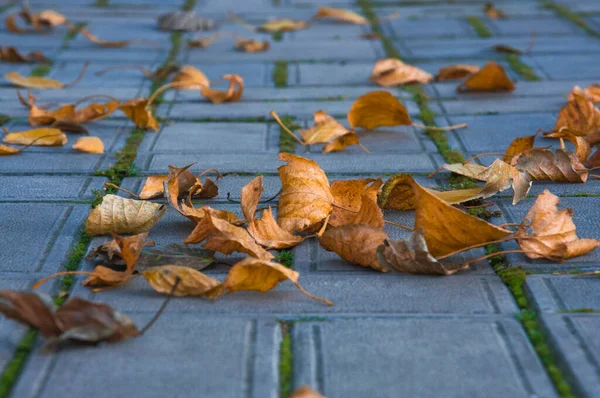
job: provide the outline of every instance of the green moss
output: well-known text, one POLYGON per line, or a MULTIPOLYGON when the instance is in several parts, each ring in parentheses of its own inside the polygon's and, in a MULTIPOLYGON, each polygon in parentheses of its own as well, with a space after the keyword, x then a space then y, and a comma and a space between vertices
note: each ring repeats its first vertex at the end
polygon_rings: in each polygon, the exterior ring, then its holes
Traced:
POLYGON ((277 60, 273 72, 273 80, 276 87, 287 87, 288 77, 288 62, 283 60, 277 60))
POLYGON ((385 53, 388 58, 393 58, 402 59, 400 53, 393 44, 392 40, 383 34, 382 28, 378 18, 375 11, 373 10, 372 5, 368 0, 358 0, 358 4, 362 11, 365 17, 370 21, 371 27, 372 32, 379 35, 381 43, 385 53))
POLYGON ((0 398, 6 398, 10 396, 11 391, 19 377, 26 364, 28 359, 32 352, 38 337, 38 332, 34 330, 30 330, 22 337, 17 346, 11 360, 6 364, 0 377, 0 398))
MULTIPOLYGON (((279 146, 279 151, 287 153, 295 153, 296 149, 296 140, 282 127, 280 127, 279 146)), ((296 124, 294 118, 290 116, 281 116, 280 119, 289 129, 293 131, 297 130, 302 127, 296 124)))
POLYGON ((91 204, 91 207, 94 208, 98 206, 102 201, 105 195, 105 191, 98 189, 93 189, 92 192, 92 196, 93 194, 94 198, 91 204))
POLYGON ((293 377, 293 359, 292 342, 291 331, 294 323, 287 321, 279 321, 282 337, 280 344, 279 357, 279 394, 280 398, 287 398, 291 393, 293 377))
POLYGON ((62 47, 63 49, 68 47, 70 41, 74 39, 79 33, 83 28, 87 26, 87 22, 78 22, 73 25, 73 27, 68 30, 63 40, 63 44, 62 47))
POLYGON ((511 68, 517 73, 525 80, 530 81, 537 81, 542 80, 533 70, 530 66, 522 62, 519 54, 506 54, 506 58, 511 68))
POLYGON ((581 16, 575 13, 568 8, 564 5, 555 3, 549 0, 538 0, 543 4, 545 8, 552 10, 558 16, 568 20, 579 27, 588 34, 600 38, 600 32, 593 29, 588 26, 581 16))
POLYGON ((48 63, 43 63, 38 65, 31 69, 30 76, 35 77, 42 77, 46 76, 50 73, 52 66, 52 64, 48 63))
POLYGON ((476 33, 479 37, 488 38, 492 36, 491 32, 484 22, 478 17, 476 16, 467 16, 466 19, 468 23, 472 26, 476 33))
POLYGON ((182 8, 185 11, 191 11, 195 8, 196 2, 195 0, 186 0, 182 8))
POLYGON ((295 255, 294 251, 287 249, 283 249, 278 252, 278 253, 276 257, 277 260, 283 265, 289 268, 293 269, 293 264, 295 256, 295 255))
POLYGON ((11 120, 11 117, 7 115, 3 114, 0 114, 0 126, 1 126, 7 123, 11 120))
POLYGON ((283 32, 279 31, 277 31, 272 34, 272 39, 275 41, 281 41, 283 38, 283 32))
POLYGON ((94 7, 108 7, 110 2, 110 0, 96 0, 93 4, 94 7))

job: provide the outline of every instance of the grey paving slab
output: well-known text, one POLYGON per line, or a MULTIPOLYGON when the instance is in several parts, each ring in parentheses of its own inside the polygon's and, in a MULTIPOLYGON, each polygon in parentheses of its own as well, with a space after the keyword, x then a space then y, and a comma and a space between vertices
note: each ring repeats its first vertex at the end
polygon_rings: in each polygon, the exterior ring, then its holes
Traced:
MULTIPOLYGON (((51 104, 57 105, 59 104, 74 103, 86 97, 99 94, 111 96, 122 101, 126 101, 146 94, 148 92, 140 93, 142 86, 116 87, 107 87, 105 81, 100 89, 98 85, 91 85, 75 86, 60 90, 30 90, 38 100, 36 104, 44 105, 51 104)), ((0 88, 0 99, 4 102, 8 102, 12 104, 16 107, 15 100, 16 96, 15 89, 6 87, 7 88, 0 88)), ((103 98, 97 98, 96 101, 103 101, 103 98)), ((115 112, 115 116, 121 112, 115 112)), ((26 111, 24 107, 20 107, 26 111)))
POLYGON ((14 201, 19 202, 42 201, 49 201, 92 200, 94 197, 92 191, 102 189, 104 182, 108 180, 103 177, 63 176, 33 176, 0 176, 0 201, 14 201))
POLYGON ((74 62, 83 62, 88 61, 97 63, 116 58, 121 62, 139 65, 152 64, 156 62, 161 62, 166 56, 165 52, 157 49, 136 47, 134 48, 116 48, 91 47, 89 48, 68 48, 61 52, 57 58, 59 61, 74 62))
POLYGON ((543 97, 533 100, 529 98, 517 97, 509 93, 501 93, 485 94, 473 93, 461 97, 459 100, 451 100, 439 101, 447 114, 466 114, 499 113, 520 113, 543 112, 550 112, 557 113, 566 102, 565 97, 543 97))
POLYGON ((384 23, 384 32, 391 36, 406 38, 438 37, 442 36, 449 37, 476 37, 474 30, 464 19, 456 19, 434 18, 422 20, 410 20, 400 18, 384 23))
POLYGON ((535 34, 540 36, 547 35, 568 35, 581 34, 582 30, 569 21, 555 17, 538 17, 532 18, 521 18, 517 19, 509 18, 502 20, 487 20, 486 24, 492 28, 493 34, 508 36, 530 36, 535 34))
POLYGON ((328 396, 361 397, 369 395, 378 397, 407 396, 431 397, 448 396, 476 397, 480 396, 495 397, 556 397, 554 389, 518 321, 514 319, 497 320, 479 319, 414 318, 402 317, 387 319, 349 319, 321 322, 300 323, 294 326, 294 358, 299 374, 294 381, 295 385, 310 384, 328 396), (401 377, 389 377, 390 368, 399 370, 401 377), (423 378, 425 374, 431 375, 425 383, 423 378), (364 366, 369 363, 369 372, 365 372, 364 366))
POLYGON ((562 57, 554 55, 537 55, 533 57, 538 65, 549 75, 551 79, 557 80, 570 79, 595 79, 600 78, 600 73, 594 68, 589 67, 590 64, 596 62, 597 58, 591 55, 579 55, 575 54, 568 57, 562 57))
MULTIPOLYGON (((411 4, 400 8, 402 18, 409 19, 417 19, 458 18, 463 18, 468 15, 478 15, 483 17, 482 6, 482 2, 464 2, 456 4, 446 4, 446 3, 426 5, 422 4, 417 5, 411 4)), ((501 5, 503 11, 510 15, 551 16, 555 14, 551 11, 543 8, 536 2, 508 2, 501 5)), ((390 14, 398 9, 398 7, 376 7, 376 13, 380 18, 390 14)))
POLYGON ((24 151, 24 152, 2 159, 2 174, 9 174, 51 173, 82 173, 87 174, 97 170, 104 161, 109 161, 109 155, 104 155, 76 152, 70 153, 52 152, 38 153, 34 152, 24 151))
MULTIPOLYGON (((87 24, 86 28, 89 32, 103 40, 110 41, 130 40, 139 42, 133 42, 129 46, 145 48, 147 47, 154 48, 159 46, 168 50, 170 46, 170 36, 168 32, 161 31, 157 29, 157 21, 153 18, 146 18, 118 17, 118 16, 110 20, 102 20, 94 19, 87 24), (145 39, 146 43, 138 41, 145 39)), ((69 42, 69 48, 76 49, 82 49, 99 47, 98 45, 90 41, 81 34, 78 34, 74 39, 69 42)))
POLYGON ((362 35, 371 31, 370 26, 366 25, 356 25, 322 21, 321 22, 317 21, 310 26, 310 28, 291 32, 285 38, 293 41, 300 40, 312 41, 317 40, 335 40, 348 39, 360 42, 368 40, 360 37, 362 35))
POLYGON ((1 244, 0 257, 1 271, 6 271, 23 273, 40 272, 51 273, 61 268, 78 230, 86 218, 89 211, 89 205, 84 204, 79 205, 46 204, 32 203, 0 203, 0 211, 4 234, 1 244))
MULTIPOLYGON (((106 62, 96 62, 90 63, 77 87, 88 87, 93 86, 96 90, 97 94, 103 94, 108 87, 125 88, 139 88, 146 77, 138 70, 125 68, 107 72, 102 75, 95 74, 107 68, 127 66, 131 64, 127 63, 112 62, 108 58, 106 62)), ((54 79, 67 83, 74 80, 81 72, 84 62, 70 61, 72 62, 59 62, 54 65, 49 76, 54 79)), ((154 70, 154 64, 142 66, 148 69, 154 70)))
POLYGON ((566 311, 589 310, 600 310, 600 293, 598 290, 598 277, 593 276, 561 275, 528 275, 526 282, 527 289, 539 310, 545 313, 554 313, 566 311))
POLYGON ((600 326, 600 314, 575 314, 555 315, 543 314, 542 318, 544 325, 560 355, 561 362, 570 368, 575 380, 576 391, 582 396, 592 397, 600 395, 600 342, 597 331, 600 326))
MULTIPOLYGON (((73 394, 77 396, 103 397, 109 395, 115 397, 138 395, 149 397, 162 397, 169 393, 185 397, 198 396, 255 396, 274 397, 277 384, 276 364, 278 352, 275 348, 278 344, 277 324, 274 320, 258 321, 247 318, 209 318, 167 313, 142 337, 101 347, 87 346, 45 355, 37 352, 31 360, 32 364, 15 391, 16 396, 30 397, 34 396, 49 397, 73 394), (192 369, 204 369, 198 373, 192 369), (190 330, 195 335, 190 339, 190 330), (106 384, 107 378, 113 381, 106 384), (255 386, 254 381, 261 383, 255 386)), ((149 321, 153 314, 129 314, 135 323, 142 325, 149 321)), ((151 312, 158 308, 148 307, 151 312)))
POLYGON ((167 170, 169 164, 185 165, 198 162, 189 170, 198 173, 217 164, 222 173, 236 172, 251 173, 258 173, 271 172, 277 169, 281 164, 273 154, 237 154, 225 157, 221 154, 209 154, 205 153, 189 154, 160 154, 138 153, 135 163, 141 170, 142 174, 150 174, 163 173, 167 170))

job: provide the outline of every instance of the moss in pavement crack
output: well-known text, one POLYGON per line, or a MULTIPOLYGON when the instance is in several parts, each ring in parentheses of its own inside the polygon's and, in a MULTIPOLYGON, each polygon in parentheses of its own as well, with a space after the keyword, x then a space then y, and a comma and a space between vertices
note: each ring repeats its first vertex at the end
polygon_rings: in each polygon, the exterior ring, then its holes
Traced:
POLYGON ((492 36, 491 32, 484 22, 479 17, 475 16, 467 16, 466 21, 472 26, 476 33, 479 37, 488 38, 492 36))
POLYGON ((579 27, 583 30, 588 34, 595 37, 600 38, 600 31, 595 30, 589 27, 583 18, 569 9, 569 8, 564 5, 556 3, 550 0, 539 0, 545 8, 552 10, 558 16, 568 20, 579 27))
POLYGON ((281 339, 279 351, 279 394, 280 398, 288 398, 291 393, 293 378, 293 362, 292 339, 291 333, 293 326, 293 322, 289 321, 279 321, 281 332, 281 339))
POLYGON ((392 40, 383 33, 380 21, 378 20, 376 12, 373 10, 371 2, 367 0, 358 0, 358 4, 361 8, 364 15, 370 22, 372 32, 379 35, 382 47, 387 57, 390 58, 402 59, 400 53, 397 49, 393 44, 392 40))
MULTIPOLYGON (((279 145, 279 152, 292 153, 292 154, 296 152, 296 141, 284 128, 280 126, 279 145)), ((301 128, 301 126, 295 123, 295 119, 293 117, 284 115, 280 117, 281 121, 291 130, 293 131, 297 130, 301 128)))
POLYGON ((38 337, 38 332, 34 330, 29 330, 20 340, 10 361, 6 364, 0 377, 0 398, 8 398, 14 386, 26 364, 32 352, 38 337))
POLYGON ((69 44, 69 42, 75 38, 83 28, 87 26, 87 22, 79 22, 74 24, 72 28, 69 28, 69 29, 65 35, 63 42, 62 49, 64 49, 68 48, 69 44))
POLYGON ((293 266, 295 255, 294 251, 290 249, 283 249, 278 252, 276 258, 279 262, 281 264, 293 270, 293 266))
POLYGON ((52 68, 52 64, 50 63, 42 63, 31 69, 30 75, 32 77, 42 77, 47 76, 50 72, 52 68))
POLYGON ((522 61, 519 54, 506 54, 506 59, 513 70, 521 76, 524 80, 529 81, 537 81, 541 80, 539 76, 535 73, 531 67, 522 61))
POLYGON ((276 87, 282 88, 283 87, 287 87, 288 77, 288 62, 284 60, 277 60, 275 64, 273 71, 273 81, 276 87))

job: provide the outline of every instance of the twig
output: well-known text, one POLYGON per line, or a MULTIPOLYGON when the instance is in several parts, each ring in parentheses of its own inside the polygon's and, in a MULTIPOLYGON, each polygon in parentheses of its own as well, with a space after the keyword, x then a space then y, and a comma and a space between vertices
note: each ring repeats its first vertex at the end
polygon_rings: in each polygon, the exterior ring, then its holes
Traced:
POLYGON ((89 61, 86 61, 83 66, 78 77, 74 80, 71 82, 63 85, 63 88, 67 88, 72 86, 76 84, 82 79, 89 64, 89 61))
POLYGON ((109 182, 105 182, 104 185, 110 187, 111 187, 126 193, 138 199, 140 199, 140 196, 126 189, 120 187, 114 184, 109 182))
POLYGON ((181 278, 177 276, 174 284, 169 294, 157 312, 149 322, 144 326, 140 332, 140 336, 144 334, 158 319, 164 310, 171 299, 181 280, 181 278))
POLYGON ((414 228, 409 227, 401 224, 386 220, 383 222, 397 227, 411 231, 414 231, 414 228))

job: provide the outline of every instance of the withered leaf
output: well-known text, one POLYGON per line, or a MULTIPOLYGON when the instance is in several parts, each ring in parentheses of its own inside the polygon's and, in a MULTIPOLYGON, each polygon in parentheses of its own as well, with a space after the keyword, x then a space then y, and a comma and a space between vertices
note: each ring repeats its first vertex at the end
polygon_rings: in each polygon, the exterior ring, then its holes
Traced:
POLYGON ((0 60, 11 63, 25 63, 46 62, 50 62, 43 54, 42 52, 38 51, 31 52, 27 54, 21 54, 15 47, 9 46, 2 46, 0 49, 0 60))
POLYGON ((517 54, 523 54, 523 51, 520 50, 510 46, 506 45, 498 44, 500 45, 495 45, 491 48, 495 51, 500 53, 517 54))
POLYGON ((61 130, 52 128, 41 128, 20 132, 15 132, 6 134, 3 139, 3 142, 13 144, 43 146, 64 146, 68 141, 67 137, 61 130))
POLYGON ((290 248, 295 246, 303 240, 303 238, 292 234, 282 229, 277 223, 274 217, 270 205, 267 209, 262 211, 262 215, 260 219, 253 219, 248 226, 248 231, 258 244, 269 250, 290 248))
POLYGON ((476 65, 460 64, 455 64, 445 67, 441 68, 435 78, 436 81, 442 81, 462 79, 470 76, 480 71, 480 67, 476 65))
POLYGON ((185 245, 199 243, 206 239, 214 230, 214 226, 207 216, 209 213, 213 219, 217 218, 226 221, 234 226, 243 225, 245 220, 239 220, 235 214, 225 210, 216 210, 206 206, 199 208, 194 208, 183 203, 180 213, 196 223, 196 227, 184 241, 185 245))
POLYGON ((192 39, 194 40, 188 40, 187 43, 187 47, 190 48, 206 48, 213 44, 217 38, 221 36, 221 32, 217 32, 212 35, 207 37, 192 39))
POLYGON ((525 151, 529 150, 533 148, 536 135, 531 135, 533 136, 518 137, 514 139, 506 150, 503 156, 502 160, 510 164, 513 158, 518 155, 525 151))
POLYGON ((525 172, 531 176, 533 180, 542 181, 569 182, 583 183, 587 180, 589 171, 578 159, 576 154, 557 149, 554 154, 551 150, 535 148, 524 152, 512 159, 512 164, 519 170, 525 172))
POLYGON ((35 76, 25 77, 17 72, 9 72, 4 75, 4 78, 17 87, 22 87, 36 89, 63 89, 75 85, 84 75, 88 65, 87 61, 83 66, 79 76, 74 80, 65 84, 59 81, 45 77, 35 76))
POLYGON ((157 132, 160 128, 160 125, 153 115, 151 109, 148 109, 148 100, 144 98, 137 98, 128 101, 121 104, 118 109, 122 111, 125 115, 135 123, 137 127, 145 129, 151 129, 157 132))
POLYGON ((251 39, 241 39, 236 41, 235 48, 240 51, 252 53, 259 52, 264 52, 270 49, 270 43, 267 41, 262 41, 251 39))
POLYGON ((319 224, 332 212, 334 199, 331 193, 327 177, 323 171, 316 162, 305 158, 285 153, 279 153, 279 159, 288 163, 278 168, 282 186, 278 210, 278 222, 281 227, 288 232, 303 231, 319 224))
POLYGON ((402 272, 414 274, 419 274, 450 275, 460 270, 467 268, 469 264, 444 265, 434 258, 429 252, 425 240, 423 231, 419 229, 414 231, 411 235, 409 241, 399 240, 385 240, 384 243, 377 248, 377 254, 379 261, 383 267, 392 272, 402 272))
POLYGON ((11 290, 0 290, 0 297, 2 300, 0 303, 0 312, 7 318, 36 329, 46 338, 60 335, 61 331, 57 325, 54 316, 54 305, 52 299, 48 296, 27 292, 19 292, 11 290))
POLYGON ((254 219, 255 212, 261 196, 264 190, 262 180, 263 182, 263 176, 257 176, 242 188, 240 194, 240 198, 241 208, 245 218, 250 224, 254 219))
POLYGON ((366 195, 373 200, 376 200, 379 189, 382 184, 382 179, 359 179, 357 180, 339 180, 331 182, 331 191, 334 201, 334 206, 329 220, 329 224, 334 227, 353 223, 363 203, 363 196, 366 195))
POLYGON ((558 117, 553 130, 549 132, 545 132, 543 136, 561 138, 561 129, 568 129, 571 134, 584 137, 590 144, 594 145, 600 142, 600 110, 596 108, 593 102, 587 99, 587 97, 575 94, 571 100, 560 110, 558 117))
POLYGON ((255 29, 260 32, 266 32, 270 33, 292 31, 304 29, 308 27, 309 23, 305 21, 296 20, 284 18, 282 19, 272 19, 255 29))
POLYGON ((338 152, 343 150, 349 146, 358 145, 364 150, 369 153, 370 153, 360 142, 357 134, 353 132, 349 132, 345 134, 336 138, 332 141, 324 145, 322 151, 324 153, 338 152))
POLYGON ((367 129, 374 129, 381 126, 386 126, 409 125, 413 123, 404 105, 390 93, 387 91, 374 91, 361 96, 353 103, 347 116, 351 128, 360 127, 367 129))
POLYGON ((579 239, 576 233, 576 227, 572 219, 573 210, 568 208, 558 211, 559 198, 545 189, 538 197, 527 214, 516 234, 517 240, 521 248, 529 258, 548 258, 556 260, 562 260, 586 254, 600 246, 600 241, 593 239, 579 239))
POLYGON ((377 258, 377 247, 383 244, 388 237, 387 234, 380 229, 373 228, 367 225, 354 224, 350 224, 328 229, 320 238, 320 243, 322 247, 329 251, 333 251, 350 263, 372 268, 379 271, 385 272, 387 271, 379 262, 377 258))
POLYGON ((202 296, 220 284, 219 281, 204 274, 192 268, 175 265, 164 265, 162 266, 149 268, 141 272, 153 289, 160 293, 171 293, 175 296, 202 296), (176 289, 172 291, 178 278, 179 282, 176 289))
POLYGON ((319 110, 314 113, 315 124, 307 130, 299 130, 298 132, 301 136, 305 145, 310 145, 322 143, 328 143, 350 132, 334 118, 330 116, 323 110, 319 110))
POLYGON ((293 391, 289 398, 327 398, 311 388, 307 385, 303 385, 293 391))
POLYGON ((289 279, 302 293, 311 298, 329 305, 334 305, 328 300, 314 296, 309 293, 298 283, 299 273, 280 264, 253 258, 245 258, 233 266, 230 270, 226 278, 220 287, 211 291, 210 296, 212 298, 218 297, 224 293, 233 293, 239 291, 252 291, 252 290, 264 292, 268 291, 275 287, 278 283, 289 279))
POLYGON ((103 199, 102 203, 93 209, 89 215, 86 224, 86 232, 92 236, 104 235, 112 233, 121 234, 137 234, 149 231, 164 214, 167 208, 163 205, 146 201, 127 199, 111 194, 107 194, 103 199))
POLYGON ((104 40, 92 34, 87 28, 83 27, 79 31, 86 39, 102 47, 113 48, 121 48, 126 47, 133 44, 145 44, 153 46, 157 46, 157 43, 148 40, 142 39, 126 40, 110 41, 104 40))
POLYGON ((433 79, 432 75, 414 66, 408 65, 397 59, 393 58, 388 58, 377 61, 372 70, 371 76, 370 80, 382 86, 387 87, 415 83, 428 83, 433 79))
POLYGON ((340 22, 355 24, 368 24, 369 22, 366 18, 360 15, 353 11, 345 9, 341 9, 330 7, 320 7, 313 19, 331 19, 340 22))
POLYGON ((203 72, 196 68, 190 65, 184 65, 179 71, 172 79, 173 88, 178 89, 190 90, 193 89, 200 89, 203 87, 210 87, 210 81, 203 72))
POLYGON ((86 137, 82 137, 78 138, 76 142, 74 143, 73 148, 79 151, 89 153, 104 153, 104 145, 101 139, 97 137, 93 136, 88 136, 86 137))
POLYGON ((489 18, 492 19, 505 19, 506 17, 505 13, 501 10, 497 9, 495 6, 492 2, 489 2, 484 5, 484 11, 489 18))
POLYGON ((93 121, 100 120, 108 116, 118 109, 121 104, 119 100, 115 100, 104 103, 97 103, 95 102, 81 109, 76 111, 74 121, 81 123, 87 123, 93 121))
POLYGON ((240 100, 242 96, 244 87, 244 80, 240 75, 234 74, 227 74, 222 76, 224 80, 228 81, 229 85, 227 91, 221 91, 205 86, 200 87, 201 94, 213 103, 218 104, 225 102, 236 102, 240 100))
POLYGON ((516 88, 513 82, 512 82, 502 66, 491 61, 489 61, 480 71, 470 76, 467 80, 457 87, 457 92, 480 91, 490 91, 494 92, 501 91, 512 91, 516 88))
MULTIPOLYGON (((218 186, 208 177, 203 185, 200 179, 187 170, 194 164, 189 165, 181 168, 175 166, 169 165, 169 175, 157 175, 149 176, 146 180, 139 195, 139 199, 151 199, 163 197, 165 193, 164 187, 165 183, 169 186, 168 202, 181 213, 177 199, 186 195, 198 198, 212 198, 218 195, 218 186)), ((217 178, 221 177, 217 170, 217 178)))
POLYGON ((4 145, 0 144, 0 156, 8 156, 20 153, 22 150, 22 149, 11 147, 4 145))
POLYGON ((578 86, 574 86, 568 98, 570 101, 574 99, 576 95, 582 96, 596 104, 600 103, 600 84, 594 83, 583 89, 578 86))

